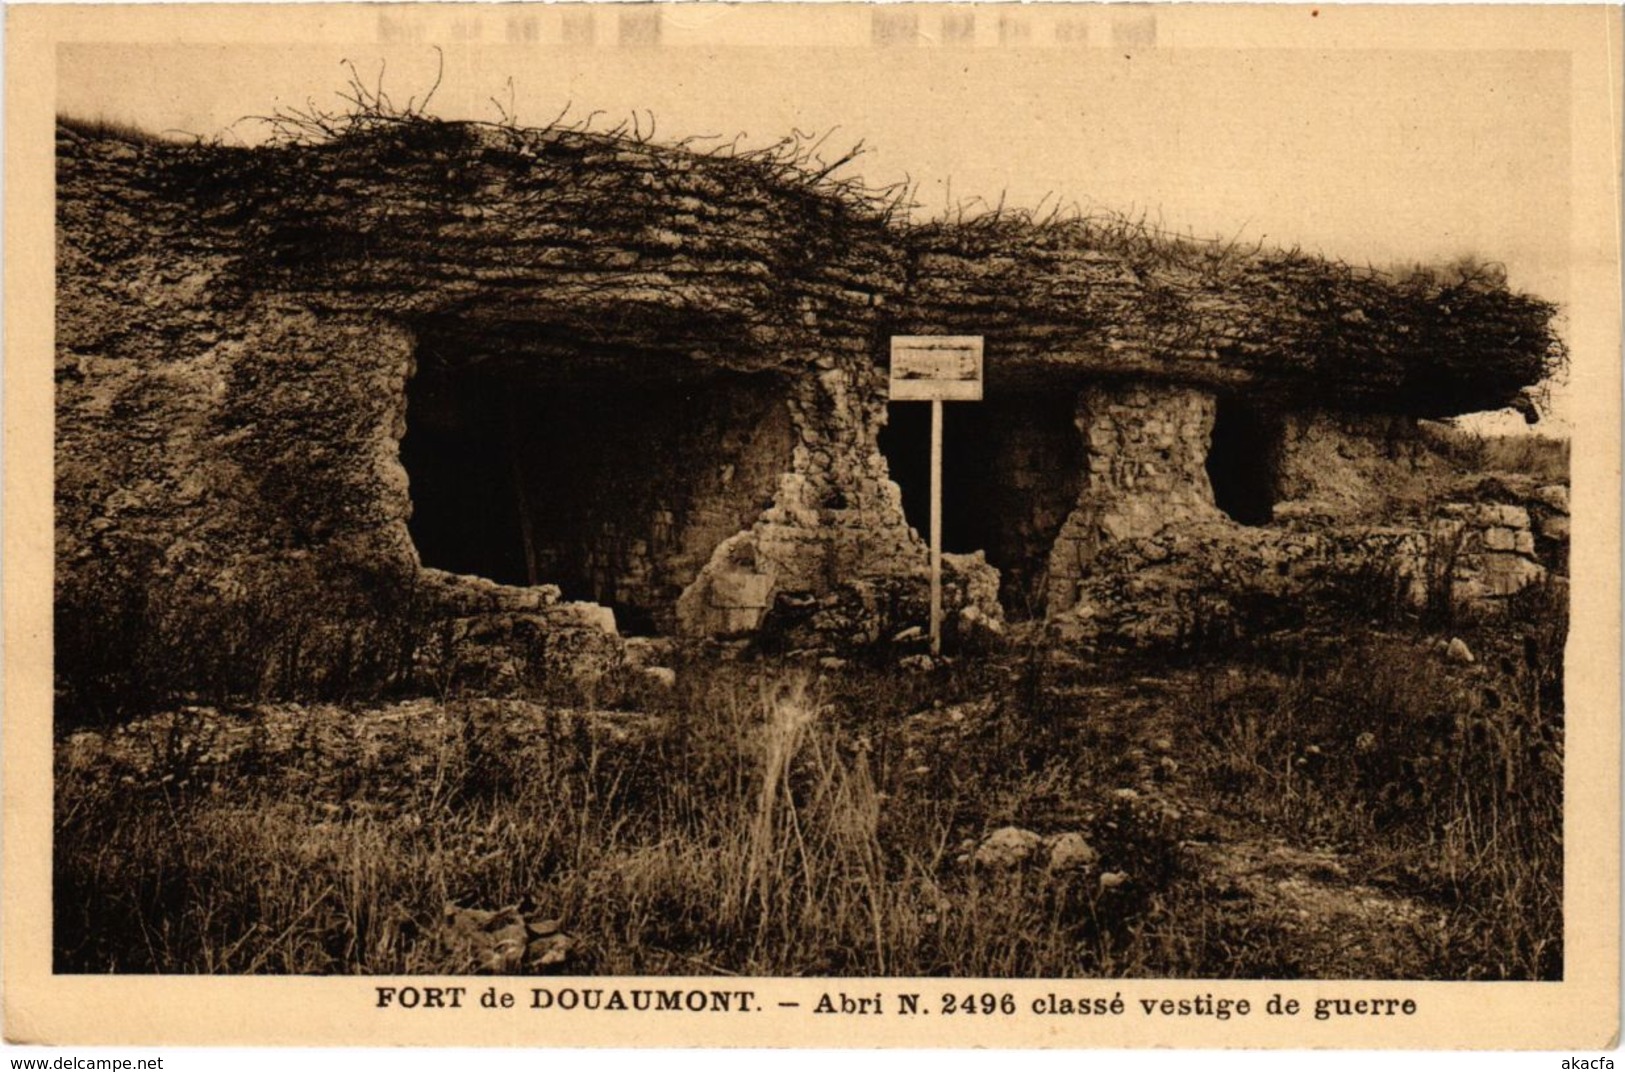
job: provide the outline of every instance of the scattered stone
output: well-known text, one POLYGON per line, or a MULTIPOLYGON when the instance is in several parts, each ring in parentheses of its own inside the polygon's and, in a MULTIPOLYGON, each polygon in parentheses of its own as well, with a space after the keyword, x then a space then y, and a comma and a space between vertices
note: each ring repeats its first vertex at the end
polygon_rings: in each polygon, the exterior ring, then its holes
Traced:
POLYGON ((1067 832, 1048 839, 1048 870, 1052 872, 1085 871, 1099 861, 1099 854, 1080 833, 1067 832))
POLYGON ((628 667, 636 669, 653 666, 663 666, 675 654, 674 645, 670 639, 642 636, 628 637, 624 642, 625 660, 628 667))
POLYGON ((961 642, 974 645, 979 644, 985 646, 993 644, 1005 637, 1006 627, 1002 619, 992 616, 976 605, 965 606, 959 613, 958 630, 961 642))
POLYGON ((931 671, 935 665, 934 661, 929 655, 917 654, 904 657, 898 661, 898 666, 903 669, 921 673, 931 671))
POLYGON ((528 937, 526 923, 515 906, 494 911, 470 908, 447 904, 444 911, 439 941, 446 952, 466 965, 466 970, 503 974, 517 971, 524 959, 528 937))
POLYGON ((825 656, 819 660, 819 666, 826 671, 839 671, 843 669, 847 666, 847 660, 834 656, 825 656))
POLYGON ((664 689, 670 689, 675 687, 677 678, 674 669, 662 666, 648 666, 643 669, 643 675, 648 682, 664 689))
POLYGON ((1022 866, 1030 861, 1043 843, 1043 838, 1034 832, 1013 826, 1006 826, 994 831, 976 847, 972 860, 976 866, 996 870, 1009 870, 1022 866))
POLYGON ((1103 892, 1118 888, 1129 880, 1128 873, 1121 871, 1103 872, 1098 879, 1099 889, 1103 892))
POLYGON ((597 630, 611 636, 619 636, 613 609, 593 603, 581 602, 560 604, 562 617, 574 616, 579 627, 597 630))
POLYGON ((465 966, 463 970, 495 974, 512 974, 554 967, 566 963, 574 949, 575 940, 562 930, 562 922, 556 918, 526 917, 518 904, 494 910, 464 907, 447 902, 433 939, 444 953, 465 966))
POLYGON ((1475 656, 1465 642, 1458 637, 1452 637, 1446 648, 1446 656, 1449 661, 1466 665, 1474 664, 1476 660, 1475 656))
POLYGON ((567 962, 575 947, 575 941, 568 934, 555 933, 550 935, 534 938, 526 945, 526 965, 538 969, 555 967, 567 962))

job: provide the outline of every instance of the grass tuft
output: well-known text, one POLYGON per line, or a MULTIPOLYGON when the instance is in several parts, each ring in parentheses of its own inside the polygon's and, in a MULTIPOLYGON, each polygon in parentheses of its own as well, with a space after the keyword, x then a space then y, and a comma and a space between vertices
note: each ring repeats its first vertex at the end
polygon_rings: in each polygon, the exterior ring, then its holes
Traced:
POLYGON ((857 662, 826 672, 792 661, 679 658, 676 685, 589 707, 538 693, 501 699, 457 692, 417 699, 184 705, 61 737, 57 754, 54 885, 56 970, 68 972, 263 973, 459 973, 491 968, 445 930, 446 905, 492 910, 515 905, 562 923, 570 956, 532 969, 587 974, 786 974, 1035 977, 1103 976, 1549 979, 1562 977, 1563 588, 1555 582, 1526 589, 1500 618, 1455 623, 1475 662, 1452 661, 1425 623, 1371 625, 1327 641, 1285 632, 1177 667, 1131 655, 1085 661, 1036 645, 915 674, 857 662), (1030 857, 999 865, 979 851, 1003 827, 1032 832, 1030 857), (1062 836, 1088 844, 1087 859, 1057 870, 1050 855, 1062 836))

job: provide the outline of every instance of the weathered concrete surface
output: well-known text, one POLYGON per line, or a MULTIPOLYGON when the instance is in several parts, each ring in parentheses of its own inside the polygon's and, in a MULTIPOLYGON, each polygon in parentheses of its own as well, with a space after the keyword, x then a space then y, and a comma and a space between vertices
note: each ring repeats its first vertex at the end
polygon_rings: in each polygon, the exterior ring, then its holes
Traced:
POLYGON ((1449 572, 1452 599, 1462 603, 1477 603, 1506 598, 1546 576, 1547 570, 1538 562, 1528 509, 1517 504, 1472 502, 1443 504, 1430 529, 1429 553, 1449 572))
POLYGON ((1277 510, 1291 516, 1347 517, 1364 515, 1387 506, 1396 494, 1396 476, 1403 482, 1413 474, 1439 468, 1438 459, 1423 446, 1413 419, 1388 415, 1341 414, 1315 410, 1284 414, 1279 425, 1280 442, 1273 458, 1264 460, 1272 466, 1277 510))

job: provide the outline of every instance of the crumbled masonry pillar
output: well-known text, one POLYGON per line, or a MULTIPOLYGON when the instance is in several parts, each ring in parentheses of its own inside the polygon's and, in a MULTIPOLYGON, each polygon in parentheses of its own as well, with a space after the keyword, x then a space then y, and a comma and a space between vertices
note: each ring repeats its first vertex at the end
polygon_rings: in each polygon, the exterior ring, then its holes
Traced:
POLYGON ((1077 397, 1076 424, 1083 438, 1085 474, 1077 505, 1063 525, 1050 556, 1047 610, 1052 615, 1064 612, 1076 603, 1078 583, 1102 548, 1108 544, 1151 536, 1167 526, 1218 517, 1205 465, 1215 414, 1215 399, 1211 393, 1188 388, 1139 384, 1087 387, 1077 397))
POLYGON ((825 595, 842 582, 875 575, 910 574, 924 567, 924 549, 907 527, 896 486, 890 482, 876 444, 885 404, 878 371, 864 363, 825 358, 815 374, 792 382, 786 402, 791 416, 792 438, 789 471, 780 476, 772 504, 750 528, 724 541, 678 601, 677 628, 684 635, 733 635, 756 630, 781 591, 797 597, 825 595))

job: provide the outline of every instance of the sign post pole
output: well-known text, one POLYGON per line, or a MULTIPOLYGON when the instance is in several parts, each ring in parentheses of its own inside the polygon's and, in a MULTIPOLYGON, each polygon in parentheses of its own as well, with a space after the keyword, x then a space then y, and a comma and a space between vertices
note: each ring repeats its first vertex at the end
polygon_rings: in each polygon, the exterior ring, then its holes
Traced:
POLYGON ((942 636, 942 505, 943 401, 978 401, 982 399, 983 359, 983 338, 979 336, 893 336, 891 340, 890 401, 927 401, 931 402, 930 483, 930 554, 929 637, 932 656, 940 655, 942 636))
POLYGON ((941 643, 942 595, 941 589, 942 507, 942 467, 943 403, 941 399, 933 399, 931 403, 930 490, 930 620, 929 631, 931 655, 940 655, 941 643))

